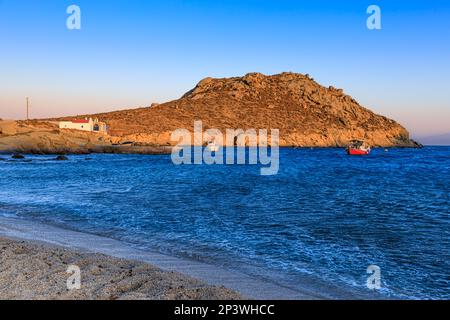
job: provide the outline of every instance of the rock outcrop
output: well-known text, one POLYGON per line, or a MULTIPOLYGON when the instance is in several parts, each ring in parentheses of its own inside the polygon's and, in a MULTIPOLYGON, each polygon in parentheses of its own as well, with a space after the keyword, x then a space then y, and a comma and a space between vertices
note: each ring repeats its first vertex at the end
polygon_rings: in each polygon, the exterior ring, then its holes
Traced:
MULTIPOLYGON (((25 154, 77 154, 100 153, 124 153, 153 154, 170 153, 171 150, 166 147, 132 142, 126 145, 122 145, 123 141, 122 137, 117 137, 99 133, 94 133, 75 130, 59 129, 58 124, 46 121, 0 121, 0 153, 25 154)), ((16 158, 21 159, 17 154, 16 158)), ((62 156, 59 160, 63 160, 62 156)))
MULTIPOLYGON (((76 118, 95 117, 109 124, 110 135, 71 130, 59 129, 57 122, 48 121, 0 121, 0 153, 37 153, 48 154, 99 153, 167 153, 176 142, 171 140, 171 133, 177 129, 193 130, 194 121, 202 120, 204 130, 213 128, 218 129, 225 133, 226 129, 280 129, 280 146, 311 147, 343 147, 348 145, 350 141, 356 139, 365 140, 373 147, 419 147, 417 143, 411 140, 406 129, 394 121, 364 108, 342 90, 331 87, 325 88, 306 75, 291 73, 285 73, 269 76, 258 73, 252 73, 242 77, 218 79, 208 78, 203 80, 194 88, 177 100, 161 104, 154 104, 150 107, 92 115, 83 115, 76 118)), ((74 119, 71 117, 55 120, 74 119)))
POLYGON ((307 75, 292 73, 285 73, 269 76, 258 73, 252 73, 242 77, 218 79, 208 78, 203 80, 193 89, 177 100, 161 104, 156 104, 149 108, 142 108, 94 115, 109 124, 111 134, 142 143, 154 143, 162 145, 174 144, 170 137, 173 130, 184 128, 192 131, 194 120, 202 120, 204 128, 231 129, 280 129, 280 146, 313 147, 345 147, 352 139, 362 139, 376 147, 415 147, 420 146, 410 139, 408 131, 396 122, 383 116, 378 115, 363 107, 343 90, 332 87, 327 88, 320 85, 307 75))

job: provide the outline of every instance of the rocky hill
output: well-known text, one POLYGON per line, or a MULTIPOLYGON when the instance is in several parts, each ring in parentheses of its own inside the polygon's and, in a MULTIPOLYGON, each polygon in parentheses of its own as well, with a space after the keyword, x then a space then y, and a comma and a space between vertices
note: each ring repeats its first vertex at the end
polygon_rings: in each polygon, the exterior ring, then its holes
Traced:
POLYGON ((111 135, 125 137, 130 140, 163 145, 172 143, 169 136, 173 130, 181 128, 192 130, 194 120, 202 120, 204 128, 231 129, 280 129, 280 146, 317 147, 344 147, 353 139, 363 139, 373 146, 388 147, 398 146, 403 147, 414 147, 418 146, 410 137, 406 129, 391 119, 378 115, 363 107, 341 89, 323 87, 307 75, 292 73, 285 73, 269 76, 258 73, 252 73, 242 77, 218 79, 208 78, 203 80, 193 89, 177 100, 144 108, 93 115, 108 123, 111 135))

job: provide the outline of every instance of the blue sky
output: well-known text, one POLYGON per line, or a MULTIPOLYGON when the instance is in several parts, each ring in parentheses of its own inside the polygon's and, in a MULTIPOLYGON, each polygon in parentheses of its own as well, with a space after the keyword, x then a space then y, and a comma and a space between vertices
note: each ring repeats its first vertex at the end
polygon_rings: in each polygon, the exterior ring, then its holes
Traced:
POLYGON ((377 112, 393 118, 405 125, 414 135, 419 136, 450 132, 450 1, 346 1, 230 0, 226 1, 194 0, 141 1, 137 0, 0 0, 0 118, 24 118, 24 98, 30 95, 32 103, 31 116, 36 117, 89 113, 144 106, 177 98, 190 89, 202 78, 236 76, 255 71, 270 74, 286 71, 308 73, 320 83, 343 88, 363 105, 377 112), (382 30, 367 30, 366 25, 366 8, 372 4, 380 5, 382 12, 382 30), (67 7, 72 4, 79 5, 82 15, 82 30, 71 30, 66 29, 67 7))

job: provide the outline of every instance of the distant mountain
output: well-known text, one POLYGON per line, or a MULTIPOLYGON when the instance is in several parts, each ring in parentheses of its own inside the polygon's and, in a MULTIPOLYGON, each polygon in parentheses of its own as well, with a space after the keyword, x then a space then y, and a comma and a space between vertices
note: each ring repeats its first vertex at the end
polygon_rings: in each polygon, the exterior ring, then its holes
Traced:
POLYGON ((293 73, 285 73, 269 76, 258 73, 251 73, 242 77, 224 78, 207 78, 200 81, 196 87, 177 100, 161 104, 156 104, 151 107, 93 115, 108 124, 112 135, 126 137, 133 141, 139 141, 164 145, 171 143, 170 135, 173 130, 183 128, 192 131, 195 120, 202 120, 205 128, 229 129, 280 129, 280 146, 317 147, 344 147, 353 139, 363 139, 373 146, 388 147, 398 146, 405 147, 414 147, 419 146, 410 139, 408 131, 395 121, 374 113, 363 107, 341 89, 321 86, 308 75, 293 73))
POLYGON ((439 135, 429 136, 421 138, 417 138, 419 142, 425 145, 446 146, 450 146, 450 133, 446 133, 448 134, 443 134, 439 135))

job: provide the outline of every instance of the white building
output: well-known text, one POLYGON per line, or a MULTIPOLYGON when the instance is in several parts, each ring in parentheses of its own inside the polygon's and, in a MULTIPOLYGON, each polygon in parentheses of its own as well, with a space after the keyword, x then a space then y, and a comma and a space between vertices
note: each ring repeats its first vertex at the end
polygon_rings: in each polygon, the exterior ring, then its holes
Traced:
POLYGON ((106 123, 102 122, 100 122, 97 118, 93 120, 94 119, 90 118, 88 119, 86 118, 81 120, 65 121, 61 121, 59 124, 59 128, 62 129, 72 129, 85 131, 92 132, 102 132, 106 133, 107 131, 107 127, 106 123))

